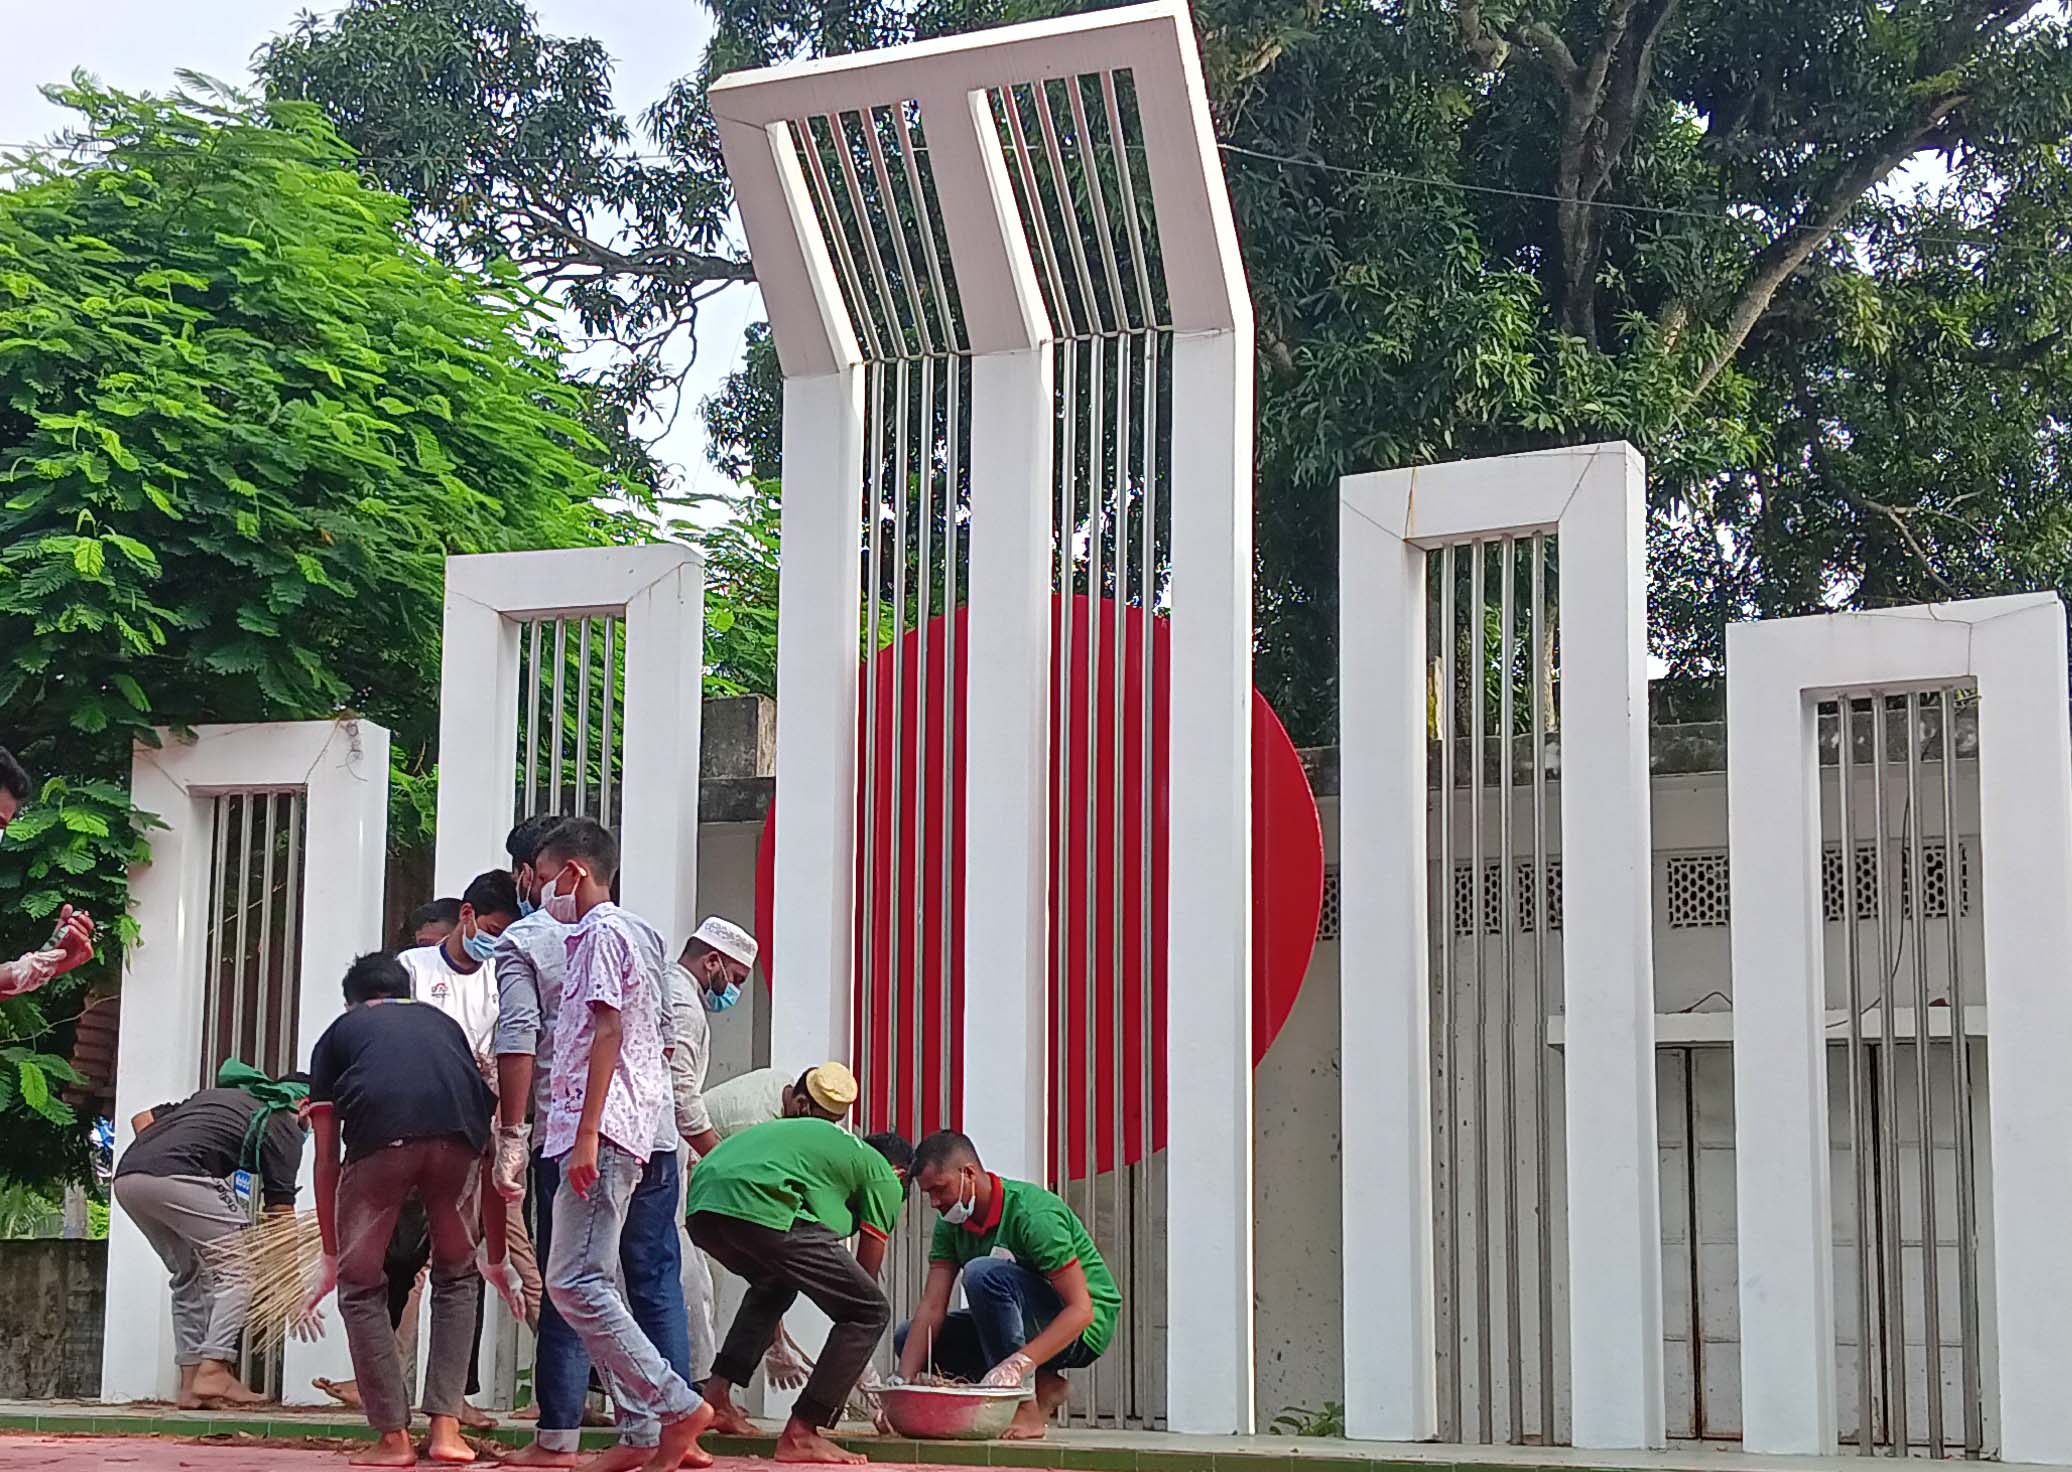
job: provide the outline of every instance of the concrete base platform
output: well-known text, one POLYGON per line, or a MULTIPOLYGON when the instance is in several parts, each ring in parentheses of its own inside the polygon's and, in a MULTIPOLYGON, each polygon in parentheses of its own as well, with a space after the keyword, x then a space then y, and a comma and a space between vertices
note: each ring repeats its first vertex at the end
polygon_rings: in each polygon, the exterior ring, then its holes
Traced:
MULTIPOLYGON (((1275 1436, 1215 1437, 1076 1428, 1054 1432, 1045 1442, 911 1442, 845 1428, 836 1439, 888 1468, 963 1466, 1069 1469, 1073 1472, 1524 1472, 1779 1472, 1862 1472, 1861 1458, 1756 1458, 1733 1449, 1685 1443, 1663 1452, 1590 1452, 1562 1448, 1380 1443, 1275 1436)), ((145 1404, 115 1406, 76 1402, 0 1402, 0 1472, 39 1468, 70 1472, 134 1462, 138 1472, 260 1472, 273 1468, 303 1472, 340 1464, 335 1451, 282 1449, 255 1454, 254 1442, 279 1444, 312 1439, 370 1439, 366 1422, 348 1412, 264 1407, 247 1414, 183 1411, 145 1404), (92 1437, 93 1452, 78 1451, 74 1437, 92 1437), (236 1438, 235 1442, 185 1445, 205 1438, 236 1438)), ((706 1437, 703 1444, 730 1470, 771 1456, 775 1429, 759 1438, 706 1437)), ((532 1423, 507 1419, 478 1439, 519 1447, 532 1439, 532 1423)), ((583 1433, 584 1450, 601 1449, 615 1440, 610 1430, 583 1433)))

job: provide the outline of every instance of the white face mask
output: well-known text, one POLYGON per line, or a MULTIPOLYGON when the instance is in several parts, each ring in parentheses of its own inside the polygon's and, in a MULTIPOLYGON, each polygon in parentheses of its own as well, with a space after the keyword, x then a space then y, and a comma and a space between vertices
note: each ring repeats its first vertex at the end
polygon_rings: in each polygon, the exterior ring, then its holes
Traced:
POLYGON ((960 1226, 969 1221, 975 1211, 975 1182, 968 1197, 962 1197, 954 1204, 942 1212, 942 1220, 954 1226, 960 1226))
POLYGON ((554 883, 541 895, 541 905, 550 918, 561 924, 573 924, 578 918, 576 887, 580 882, 579 873, 573 865, 566 865, 554 883), (570 885, 566 892, 561 891, 559 886, 565 877, 570 885))

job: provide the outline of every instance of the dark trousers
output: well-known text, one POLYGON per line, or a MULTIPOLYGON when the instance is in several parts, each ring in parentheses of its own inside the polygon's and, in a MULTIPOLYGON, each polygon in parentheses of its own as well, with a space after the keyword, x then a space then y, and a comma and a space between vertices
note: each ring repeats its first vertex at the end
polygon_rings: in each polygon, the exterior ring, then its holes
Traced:
MULTIPOLYGON (((965 1263, 960 1276, 969 1308, 948 1313, 929 1347, 929 1365, 938 1373, 971 1382, 981 1381, 988 1372, 1040 1335, 1062 1310, 1062 1301, 1050 1281, 1014 1262, 987 1257, 965 1263)), ((1099 1357, 1081 1337, 1040 1368, 1057 1372, 1086 1367, 1099 1357)), ((895 1335, 895 1352, 903 1355, 911 1324, 902 1324, 895 1335)))
POLYGON ((476 1233, 465 1211, 481 1155, 459 1138, 427 1138, 385 1147, 345 1163, 337 1186, 339 1305, 362 1403, 369 1423, 380 1432, 409 1426, 409 1399, 388 1308, 387 1254, 401 1205, 414 1192, 424 1205, 430 1241, 432 1320, 426 1360, 424 1408, 431 1415, 458 1415, 468 1354, 467 1336, 479 1303, 481 1283, 474 1264, 476 1233))
MULTIPOLYGON (((688 1380, 690 1367, 688 1317, 680 1285, 682 1265, 677 1209, 680 1188, 677 1156, 660 1150, 650 1157, 632 1201, 621 1236, 620 1262, 628 1306, 637 1324, 677 1375, 688 1380)), ((539 1443, 550 1450, 575 1450, 591 1375, 590 1359, 580 1339, 547 1295, 543 1297, 537 1334, 535 1393, 540 1408, 539 1443)), ((540 1263, 547 1264, 552 1252, 552 1205, 560 1185, 560 1162, 537 1154, 532 1161, 531 1199, 536 1205, 534 1244, 540 1263)))
MULTIPOLYGON (((431 1259, 431 1241, 425 1212, 422 1203, 414 1194, 402 1204, 384 1261, 391 1328, 399 1330, 418 1276, 431 1259)), ((466 1383, 467 1395, 480 1393, 479 1370, 480 1347, 487 1293, 478 1295, 466 1383)))
POLYGON ((713 1374, 731 1385, 745 1385, 772 1344, 782 1317, 801 1293, 825 1314, 832 1325, 809 1382, 794 1403, 793 1415, 814 1426, 833 1426, 891 1318, 889 1304, 879 1286, 832 1233, 816 1222, 800 1221, 786 1232, 707 1211, 688 1219, 691 1241, 748 1284, 747 1292, 714 1363, 713 1374))

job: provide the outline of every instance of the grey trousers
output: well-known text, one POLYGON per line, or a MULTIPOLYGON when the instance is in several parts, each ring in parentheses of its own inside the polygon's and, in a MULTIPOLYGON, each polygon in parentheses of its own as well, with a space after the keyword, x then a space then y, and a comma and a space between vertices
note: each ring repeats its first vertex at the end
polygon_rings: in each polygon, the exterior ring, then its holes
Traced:
POLYGON ((386 1254, 403 1201, 414 1189, 425 1210, 431 1245, 431 1326, 425 1377, 424 1408, 428 1415, 459 1415, 465 1390, 481 1283, 474 1261, 478 1231, 470 1212, 477 1199, 473 1187, 483 1158, 458 1136, 404 1141, 344 1164, 336 1195, 339 1266, 338 1301, 364 1412, 371 1427, 381 1432, 405 1429, 410 1425, 410 1399, 389 1315, 386 1254))
POLYGON ((128 1174, 114 1180, 112 1195, 170 1271, 176 1362, 183 1367, 213 1361, 234 1365, 239 1357, 239 1340, 249 1308, 249 1290, 247 1286, 217 1283, 198 1251, 200 1245, 243 1230, 249 1223, 248 1210, 227 1180, 211 1177, 128 1174))
MULTIPOLYGON (((710 1375, 718 1347, 715 1288, 708 1261, 702 1250, 689 1242, 687 1230, 680 1225, 679 1230, 684 1232, 683 1263, 681 1278, 687 1311, 693 1385, 701 1385, 710 1375)), ((686 1145, 679 1149, 681 1181, 677 1215, 679 1223, 683 1223, 685 1198, 693 1156, 686 1145)))

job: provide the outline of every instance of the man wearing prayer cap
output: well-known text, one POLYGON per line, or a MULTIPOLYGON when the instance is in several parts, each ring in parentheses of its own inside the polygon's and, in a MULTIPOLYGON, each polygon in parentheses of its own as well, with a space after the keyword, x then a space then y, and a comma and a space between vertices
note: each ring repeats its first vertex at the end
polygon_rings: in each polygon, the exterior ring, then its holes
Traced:
MULTIPOLYGON (((707 1154, 723 1138, 714 1126, 704 1095, 710 1055, 710 1015, 726 1012, 739 1000, 758 954, 757 940, 744 929, 723 917, 710 916, 699 925, 668 972, 669 1063, 677 1129, 688 1155, 682 1175, 687 1182, 691 1158, 707 1154)), ((689 1317, 692 1383, 703 1383, 717 1350, 717 1327, 713 1312, 714 1292, 705 1255, 688 1246, 683 1254, 682 1283, 689 1317)))

